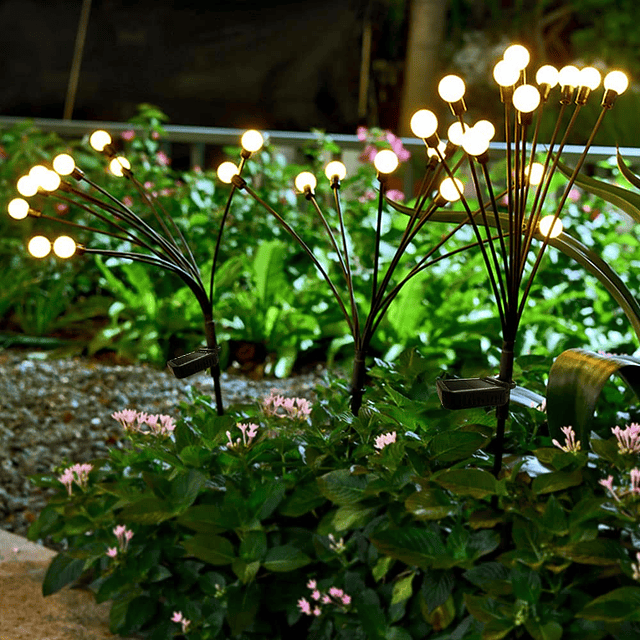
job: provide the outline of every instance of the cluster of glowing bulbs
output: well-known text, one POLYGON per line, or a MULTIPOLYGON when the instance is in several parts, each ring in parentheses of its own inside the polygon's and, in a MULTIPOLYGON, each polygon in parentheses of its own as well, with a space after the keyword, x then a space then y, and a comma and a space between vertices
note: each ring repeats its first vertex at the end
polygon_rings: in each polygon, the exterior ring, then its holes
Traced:
POLYGON ((46 237, 39 235, 31 238, 28 244, 28 250, 31 255, 36 258, 43 258, 49 255, 52 251, 58 257, 64 259, 70 258, 75 254, 77 247, 76 243, 71 237, 64 235, 57 238, 53 243, 46 237))

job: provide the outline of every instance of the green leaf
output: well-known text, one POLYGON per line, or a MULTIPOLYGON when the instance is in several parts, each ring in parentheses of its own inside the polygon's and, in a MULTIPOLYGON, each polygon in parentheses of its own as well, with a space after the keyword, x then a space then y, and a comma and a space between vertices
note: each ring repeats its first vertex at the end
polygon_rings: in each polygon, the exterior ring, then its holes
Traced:
POLYGON ((416 573, 412 573, 394 582, 392 594, 391 605, 394 605, 406 601, 413 595, 412 582, 416 573))
POLYGON ((372 570, 372 574, 376 582, 379 582, 387 573, 391 567, 394 562, 394 559, 388 556, 383 556, 378 559, 375 565, 372 570))
POLYGON ((223 537, 215 535, 199 534, 183 542, 183 545, 188 554, 213 565, 225 565, 231 563, 235 557, 233 545, 230 541, 223 537))
POLYGON ((450 570, 425 570, 423 583, 420 590, 428 615, 447 601, 453 590, 455 582, 454 573, 450 570))
POLYGON ((564 426, 572 426, 576 434, 576 440, 580 440, 583 450, 587 448, 591 422, 593 418, 598 398, 605 383, 614 373, 618 373, 640 398, 640 360, 625 356, 606 356, 580 349, 570 349, 560 354, 552 366, 549 375, 547 390, 547 412, 550 435, 564 443, 564 435, 561 430, 564 426))
POLYGON ((65 586, 72 583, 82 575, 84 568, 85 560, 71 557, 62 553, 58 553, 54 558, 48 568, 42 586, 42 594, 45 596, 55 593, 65 586))
POLYGON ((262 560, 267 552, 267 537, 265 531, 250 531, 245 533, 241 541, 239 549, 239 557, 245 561, 250 562, 257 560, 262 560))
POLYGON ((578 469, 572 472, 558 471, 540 475, 535 478, 532 483, 532 489, 535 494, 542 494, 549 493, 561 490, 581 484, 583 480, 582 471, 578 469))
POLYGON ((506 595, 512 592, 512 586, 510 582, 510 570, 502 564, 497 562, 486 562, 475 566, 464 573, 463 577, 473 584, 479 587, 492 596, 506 595))
POLYGON ((304 553, 292 544, 287 544, 270 548, 267 553, 263 563, 264 568, 269 571, 278 572, 286 572, 295 570, 310 563, 311 559, 304 553))
POLYGON ((365 507, 359 504, 348 504, 340 507, 336 510, 332 519, 332 524, 336 532, 340 532, 355 528, 364 527, 371 517, 376 511, 378 507, 365 507))
POLYGON ((190 469, 185 473, 180 475, 173 479, 171 486, 171 502, 175 509, 181 511, 192 505, 206 481, 206 476, 195 469, 190 469))
POLYGON ((249 627, 253 624, 260 605, 261 596, 261 592, 254 582, 247 586, 233 586, 228 588, 227 595, 227 610, 226 619, 230 627, 233 637, 238 636, 249 627))
POLYGON ((449 469, 439 474, 432 479, 456 495, 468 495, 478 498, 482 498, 497 493, 497 482, 494 476, 490 473, 481 469, 449 469))
POLYGON ((283 293, 290 289, 284 270, 284 260, 286 253, 286 245, 278 240, 261 242, 256 253, 253 264, 253 274, 259 301, 264 307, 268 307, 272 300, 281 297, 283 293))
POLYGON ((134 522, 151 525, 160 523, 175 516, 176 514, 167 501, 154 497, 146 497, 131 503, 122 510, 119 515, 122 520, 126 522, 134 522))
POLYGON ((257 511, 257 516, 260 521, 269 517, 282 501, 285 495, 286 486, 282 480, 278 480, 262 484, 253 491, 249 499, 249 507, 252 513, 257 511))
POLYGON ((370 540, 380 552, 399 560, 410 566, 417 566, 425 570, 432 567, 436 558, 440 558, 446 554, 446 550, 438 531, 433 528, 425 528, 408 527, 401 529, 387 530, 377 533, 370 540))
POLYGON ((442 463, 448 463, 464 459, 470 456, 484 444, 486 440, 484 436, 480 433, 474 432, 452 431, 445 431, 432 438, 428 445, 430 457, 442 463))
POLYGON ((409 496, 405 502, 405 508, 410 512, 419 520, 439 520, 457 512, 458 508, 457 504, 451 504, 441 490, 428 488, 415 492, 409 496))
POLYGON ((511 569, 511 580, 514 597, 533 605, 537 603, 541 593, 542 587, 540 577, 538 573, 526 567, 517 565, 511 569))
POLYGON ((298 517, 318 507, 324 503, 326 499, 320 492, 317 482, 315 480, 311 483, 305 484, 297 486, 291 495, 284 499, 279 508, 279 513, 287 517, 298 517))
POLYGON ((376 592, 371 589, 364 589, 352 594, 352 602, 355 607, 360 622, 368 640, 384 640, 384 635, 386 627, 386 622, 383 609, 378 596, 376 592))
POLYGON ((224 531, 226 527, 217 524, 217 518, 220 512, 220 507, 213 505, 196 505, 188 508, 176 519, 176 523, 198 532, 214 534, 224 531))
POLYGON ((560 640, 563 634, 562 626, 556 622, 551 621, 543 624, 530 616, 525 623, 525 627, 534 640, 560 640))
POLYGON ((354 504, 363 499, 367 483, 366 478, 359 476, 353 476, 348 469, 339 469, 328 473, 318 478, 317 483, 321 494, 336 504, 341 505, 347 505, 354 504))
POLYGON ((555 553, 560 556, 582 564, 599 565, 616 565, 626 560, 627 556, 619 542, 605 539, 590 540, 582 541, 556 548, 555 553))
POLYGON ((614 590, 606 594, 595 599, 586 605, 581 611, 576 614, 576 617, 608 622, 636 621, 640 620, 640 587, 623 587, 614 590))
POLYGON ((247 584, 253 581, 260 567, 260 562, 258 561, 247 562, 239 558, 235 558, 232 563, 232 569, 235 574, 243 584, 247 584))
POLYGON ((424 320, 424 307, 418 302, 424 299, 425 281, 429 274, 425 270, 410 279, 402 288, 387 312, 386 317, 390 324, 397 334, 401 341, 405 341, 417 333, 424 320))

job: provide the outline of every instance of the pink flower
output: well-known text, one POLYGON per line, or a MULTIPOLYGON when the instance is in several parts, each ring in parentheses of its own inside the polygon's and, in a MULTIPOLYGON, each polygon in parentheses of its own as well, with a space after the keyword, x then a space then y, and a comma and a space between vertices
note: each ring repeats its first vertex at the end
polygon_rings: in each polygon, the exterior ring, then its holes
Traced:
POLYGON ((316 617, 321 615, 321 611, 320 607, 316 606, 313 611, 313 615, 316 616, 316 617))
POLYGON ((344 594, 341 599, 343 605, 349 605, 351 602, 351 598, 348 594, 344 594))
POLYGON ((304 598, 300 598, 297 603, 297 605, 303 613, 307 615, 311 615, 311 610, 310 603, 304 598))
POLYGON ((399 162, 404 162, 410 158, 411 156, 410 152, 403 146, 402 140, 390 132, 386 132, 386 139, 390 144, 392 149, 398 158, 399 162))
POLYGON ((575 187, 574 187, 572 188, 571 188, 568 195, 568 199, 572 202, 576 202, 580 199, 581 195, 581 193, 579 189, 575 187))
POLYGON ((388 445, 396 442, 396 431, 383 434, 376 437, 374 443, 374 447, 379 450, 383 449, 388 445))
POLYGON ((133 204, 134 202, 132 197, 128 195, 125 195, 122 200, 122 201, 125 206, 130 208, 133 204))
POLYGON ((133 424, 137 418, 137 411, 129 409, 125 409, 118 412, 114 412, 111 417, 120 422, 123 427, 127 430, 133 428, 133 424))
POLYGON ((65 203, 58 203, 55 205, 55 209, 58 214, 61 215, 65 214, 69 209, 69 206, 65 203))
POLYGON ((357 137, 359 141, 365 141, 367 137, 368 130, 367 128, 363 126, 359 126, 358 128, 357 126, 357 137))
POLYGON ((157 140, 160 138, 160 134, 156 131, 153 131, 151 134, 152 139, 157 140))
POLYGON ((306 586, 310 589, 316 589, 317 585, 316 581, 314 580, 309 580, 306 586))
POLYGON ((311 597, 312 599, 317 601, 318 600, 320 599, 321 595, 320 591, 317 589, 316 589, 312 592, 311 597))
POLYGON ((405 200, 405 195, 402 191, 395 189, 391 189, 386 192, 386 196, 391 200, 401 202, 405 200))
POLYGON ((73 495, 72 494, 72 484, 74 480, 74 476, 71 468, 66 468, 63 473, 58 479, 62 484, 66 486, 69 496, 73 495))
POLYGON ((372 163, 374 160, 379 150, 372 144, 368 144, 365 148, 361 155, 359 157, 360 162, 367 162, 372 163))
POLYGON ((334 597, 341 598, 344 594, 343 590, 336 587, 331 587, 329 591, 329 594, 334 597))
POLYGON ((126 552, 130 541, 133 536, 134 535, 132 531, 127 529, 125 525, 117 525, 113 530, 113 532, 116 537, 118 541, 118 546, 121 552, 126 552))
POLYGON ((163 166, 167 166, 170 164, 170 160, 166 153, 162 151, 158 151, 156 154, 156 158, 159 164, 163 166))
POLYGON ((635 468, 630 471, 631 488, 631 492, 635 494, 640 494, 640 469, 635 468))
POLYGON ((613 487, 613 476, 609 475, 606 479, 599 480, 599 484, 606 488, 616 500, 616 501, 621 502, 617 495, 613 487))
POLYGON ((566 452, 576 453, 580 451, 581 447, 581 441, 575 441, 575 433, 571 426, 566 426, 561 429, 565 436, 565 446, 562 445, 555 439, 552 440, 552 444, 557 447, 566 452))
POLYGON ((126 130, 121 133, 121 136, 124 140, 129 141, 133 140, 135 137, 135 131, 133 130, 126 130))
POLYGON ((365 190, 364 194, 358 197, 358 201, 362 203, 366 203, 367 202, 375 199, 376 197, 376 192, 370 189, 366 189, 368 190, 365 190))
POLYGON ((322 598, 322 603, 325 604, 331 604, 332 601, 330 597, 331 596, 325 595, 322 598))
POLYGON ((304 398, 285 398, 275 393, 276 389, 273 389, 269 396, 265 397, 262 402, 262 407, 265 414, 272 416, 297 420, 304 420, 311 414, 312 406, 310 402, 304 398))
POLYGON ((176 610, 171 618, 171 621, 178 623, 182 625, 182 632, 185 633, 191 621, 183 617, 182 612, 176 610))
POLYGON ((623 430, 618 426, 611 429, 612 432, 616 437, 620 453, 623 454, 629 454, 640 453, 640 424, 632 423, 623 430))
POLYGON ((153 182, 149 181, 146 181, 143 186, 146 190, 150 190, 151 189, 155 186, 153 182))
POLYGON ((111 547, 107 549, 106 555, 110 557, 110 558, 114 558, 118 555, 118 551, 116 547, 111 547))

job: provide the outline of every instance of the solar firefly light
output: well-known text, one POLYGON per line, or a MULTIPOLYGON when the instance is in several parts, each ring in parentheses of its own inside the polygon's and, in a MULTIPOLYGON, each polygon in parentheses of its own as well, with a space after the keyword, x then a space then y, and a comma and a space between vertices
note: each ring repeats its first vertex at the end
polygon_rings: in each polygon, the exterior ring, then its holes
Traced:
MULTIPOLYGON (((54 252, 58 257, 68 258, 74 255, 90 254, 127 259, 156 267, 176 274, 190 289, 196 297, 203 315, 206 345, 194 352, 169 361, 168 366, 179 379, 209 368, 213 381, 217 411, 221 416, 224 412, 220 382, 219 352, 213 315, 214 278, 222 234, 228 211, 228 205, 222 219, 213 253, 213 264, 209 285, 205 286, 198 264, 183 234, 155 196, 147 191, 135 177, 127 158, 117 154, 108 132, 100 130, 93 133, 89 139, 91 146, 106 156, 112 175, 128 180, 135 188, 150 214, 150 221, 140 216, 129 206, 112 195, 105 189, 88 178, 69 154, 61 154, 55 157, 50 165, 38 164, 16 182, 20 197, 14 198, 8 205, 9 216, 19 220, 29 217, 51 220, 82 233, 88 232, 113 237, 134 250, 112 250, 93 248, 77 243, 69 236, 61 236, 53 242, 43 236, 36 236, 29 241, 28 248, 33 257, 43 258, 54 252), (102 229, 42 213, 37 204, 45 197, 51 197, 88 213, 103 223, 102 229)), ((257 131, 247 132, 241 161, 238 167, 227 167, 228 175, 241 172, 247 158, 262 146, 262 137, 257 131)))

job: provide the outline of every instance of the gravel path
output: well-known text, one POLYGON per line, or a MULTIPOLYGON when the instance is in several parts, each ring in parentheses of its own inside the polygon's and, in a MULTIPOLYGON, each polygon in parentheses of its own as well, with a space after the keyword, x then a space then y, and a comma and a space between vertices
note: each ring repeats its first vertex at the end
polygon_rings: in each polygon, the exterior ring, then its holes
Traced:
MULTIPOLYGON (((30 485, 27 475, 50 472, 64 462, 80 463, 106 456, 108 450, 120 437, 120 427, 110 416, 115 411, 126 408, 153 413, 161 413, 177 416, 179 403, 186 399, 191 385, 207 395, 213 395, 213 384, 207 374, 200 374, 186 380, 177 380, 169 372, 138 365, 127 366, 107 364, 85 359, 42 359, 43 354, 14 351, 0 352, 0 527, 24 536, 29 526, 47 503, 47 492, 30 485)), ((320 371, 283 380, 264 380, 258 382, 222 373, 223 398, 226 404, 259 400, 273 388, 279 388, 284 395, 297 395, 312 398, 314 389, 322 378, 320 371)))

